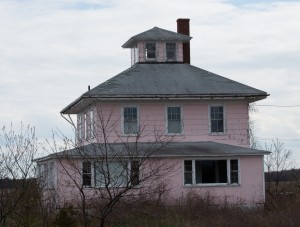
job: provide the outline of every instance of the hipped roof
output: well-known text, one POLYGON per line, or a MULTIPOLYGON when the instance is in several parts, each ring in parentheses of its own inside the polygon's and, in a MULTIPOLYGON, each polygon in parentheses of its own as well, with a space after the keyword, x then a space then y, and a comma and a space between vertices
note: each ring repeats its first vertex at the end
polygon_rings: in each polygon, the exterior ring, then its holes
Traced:
POLYGON ((145 99, 187 99, 236 98, 248 98, 250 102, 266 98, 268 94, 265 92, 207 71, 189 64, 177 63, 157 63, 149 64, 137 63, 128 69, 115 76, 85 93, 62 110, 61 113, 66 114, 76 114, 93 102, 98 100, 122 100, 145 99))
POLYGON ((122 143, 102 144, 96 143, 60 152, 35 160, 37 162, 51 159, 62 158, 66 158, 95 159, 99 158, 100 159, 105 157, 112 158, 121 157, 128 158, 147 157, 150 153, 149 157, 158 158, 166 158, 171 157, 184 158, 201 157, 205 158, 226 157, 255 156, 266 155, 270 153, 269 151, 254 149, 243 147, 219 143, 208 141, 203 142, 173 142, 168 144, 162 145, 159 143, 122 143))
POLYGON ((130 38, 127 42, 122 45, 123 48, 131 48, 135 47, 138 41, 169 41, 176 42, 176 41, 185 43, 191 41, 192 37, 182 34, 163 29, 156 27, 155 27, 151 29, 134 36, 130 38))

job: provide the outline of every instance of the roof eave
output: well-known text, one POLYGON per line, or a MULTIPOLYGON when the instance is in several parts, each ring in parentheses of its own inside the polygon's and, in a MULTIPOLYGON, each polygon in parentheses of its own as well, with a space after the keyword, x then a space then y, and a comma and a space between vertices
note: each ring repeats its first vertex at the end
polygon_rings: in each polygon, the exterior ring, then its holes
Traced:
POLYGON ((266 97, 270 95, 266 93, 267 94, 211 94, 179 95, 175 94, 163 95, 149 95, 145 94, 135 95, 100 95, 102 96, 83 95, 74 101, 66 107, 59 113, 64 114, 76 114, 81 111, 77 110, 82 109, 96 101, 118 101, 122 100, 123 101, 128 100, 133 101, 138 100, 136 101, 145 100, 145 101, 152 100, 211 100, 216 99, 221 100, 219 99, 226 100, 246 100, 251 103, 257 101, 267 98, 266 97))

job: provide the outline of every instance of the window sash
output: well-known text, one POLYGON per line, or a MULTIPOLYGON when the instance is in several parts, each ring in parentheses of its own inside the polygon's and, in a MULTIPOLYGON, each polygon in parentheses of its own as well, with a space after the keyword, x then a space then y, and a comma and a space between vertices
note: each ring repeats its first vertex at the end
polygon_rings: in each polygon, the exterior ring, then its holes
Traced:
POLYGON ((168 128, 168 133, 180 133, 182 132, 181 115, 181 108, 179 107, 167 107, 167 117, 168 123, 167 130, 168 128))
POLYGON ((91 162, 83 162, 82 165, 82 185, 85 186, 91 186, 92 184, 92 167, 91 162))
POLYGON ((124 107, 123 110, 123 130, 124 134, 137 134, 138 130, 138 118, 137 107, 124 107))
POLYGON ((224 110, 223 106, 211 106, 210 109, 210 131, 213 133, 223 133, 224 131, 224 110))
POLYGON ((176 60, 176 43, 166 43, 166 59, 169 60, 176 60))
POLYGON ((156 59, 156 43, 146 43, 146 47, 145 50, 146 54, 144 55, 146 55, 146 59, 148 60, 152 60, 156 59))

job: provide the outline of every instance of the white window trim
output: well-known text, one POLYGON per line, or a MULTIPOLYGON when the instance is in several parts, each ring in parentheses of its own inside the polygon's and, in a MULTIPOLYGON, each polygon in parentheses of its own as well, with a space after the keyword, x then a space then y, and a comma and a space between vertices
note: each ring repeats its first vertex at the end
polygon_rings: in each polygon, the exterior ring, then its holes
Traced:
POLYGON ((221 158, 187 158, 182 160, 182 177, 183 187, 215 187, 224 186, 228 187, 241 186, 241 173, 240 162, 240 158, 236 157, 225 158, 219 157, 221 158), (227 168, 227 183, 210 183, 196 184, 196 176, 195 161, 199 161, 197 160, 226 160, 227 168), (231 181, 230 174, 230 160, 237 160, 238 162, 238 183, 235 183, 231 184, 230 181, 231 181), (185 184, 185 176, 184 161, 189 161, 191 160, 192 162, 192 184, 185 184))
POLYGON ((214 104, 209 104, 208 107, 208 116, 209 122, 208 120, 209 131, 209 135, 225 135, 227 132, 227 120, 226 122, 227 117, 225 116, 227 116, 226 111, 226 107, 224 103, 218 103, 214 104), (211 107, 219 107, 222 106, 223 108, 223 132, 212 132, 211 129, 211 107))
POLYGON ((178 104, 170 105, 172 104, 167 104, 165 107, 165 134, 168 135, 184 135, 184 131, 183 116, 183 108, 182 104, 178 104), (181 121, 181 133, 169 133, 168 130, 168 107, 180 107, 181 121))
POLYGON ((121 135, 124 136, 137 136, 139 132, 140 128, 140 114, 139 105, 129 104, 127 105, 122 105, 121 108, 121 135), (126 107, 130 108, 133 107, 137 108, 137 131, 139 131, 135 134, 125 134, 124 131, 124 108, 128 108, 126 107))

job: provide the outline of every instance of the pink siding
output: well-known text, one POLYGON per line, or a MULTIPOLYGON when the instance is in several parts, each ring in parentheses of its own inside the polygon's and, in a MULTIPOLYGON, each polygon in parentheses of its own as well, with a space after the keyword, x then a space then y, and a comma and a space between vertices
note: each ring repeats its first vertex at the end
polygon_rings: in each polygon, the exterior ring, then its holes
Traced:
MULTIPOLYGON (((143 42, 138 42, 137 47, 138 50, 136 52, 134 51, 130 52, 132 53, 130 54, 135 56, 131 56, 132 60, 133 63, 140 62, 144 62, 146 61, 145 52, 145 43, 143 42)), ((157 57, 156 61, 159 62, 165 62, 166 58, 165 47, 165 42, 157 42, 156 45, 156 51, 157 57)), ((183 62, 183 47, 182 43, 178 43, 180 42, 176 43, 177 47, 177 53, 176 55, 177 59, 175 59, 179 62, 183 62)))
MULTIPOLYGON (((154 188, 163 182, 167 193, 164 194, 164 198, 170 201, 184 197, 188 195, 188 193, 195 193, 204 196, 208 193, 213 198, 217 200, 215 201, 234 203, 241 203, 251 205, 264 202, 263 156, 250 156, 246 157, 240 157, 240 185, 212 186, 184 186, 183 179, 184 179, 183 164, 183 159, 177 158, 158 160, 156 161, 167 163, 171 168, 167 174, 162 174, 166 177, 155 183, 151 182, 145 182, 136 189, 129 193, 138 194, 144 190, 148 190, 149 185, 154 188)), ((57 161, 57 172, 58 176, 56 200, 60 204, 69 203, 71 202, 76 204, 80 200, 79 189, 66 173, 66 170, 62 168, 61 164, 65 165, 65 169, 70 164, 66 161, 61 162, 57 161)), ((68 168, 68 172, 80 187, 81 183, 80 172, 80 168, 68 168)), ((95 198, 99 189, 89 188, 84 188, 84 192, 87 200, 95 198)), ((75 167, 81 165, 80 161, 74 163, 75 167)))
POLYGON ((97 113, 95 113, 96 127, 96 131, 99 136, 91 141, 94 142, 103 142, 103 134, 101 128, 101 124, 105 123, 106 127, 105 131, 109 142, 116 142, 122 140, 134 141, 134 136, 130 137, 122 134, 122 106, 137 106, 139 111, 139 122, 143 136, 140 141, 149 141, 154 139, 155 133, 159 132, 159 134, 167 136, 166 131, 167 124, 166 121, 166 106, 182 106, 183 127, 183 131, 181 135, 176 135, 173 139, 180 141, 212 141, 234 145, 249 147, 248 126, 248 106, 247 102, 241 101, 225 101, 221 103, 217 103, 204 101, 191 101, 189 102, 179 103, 163 102, 145 102, 137 103, 131 102, 126 104, 122 104, 117 102, 113 104, 105 103, 97 106, 97 113), (209 133, 209 106, 213 104, 225 105, 225 123, 226 132, 218 135, 209 133), (100 122, 100 116, 104 119, 100 122))
POLYGON ((211 196, 219 200, 224 201, 225 198, 227 202, 232 203, 242 202, 246 204, 251 204, 260 203, 264 202, 265 197, 264 188, 264 180, 263 173, 264 175, 263 162, 263 156, 250 156, 246 157, 240 157, 240 185, 216 186, 183 186, 183 160, 172 160, 178 165, 174 168, 177 170, 176 174, 173 174, 172 184, 170 186, 171 189, 170 194, 171 198, 180 198, 181 196, 185 196, 190 192, 195 192, 204 195, 207 193, 211 196))

